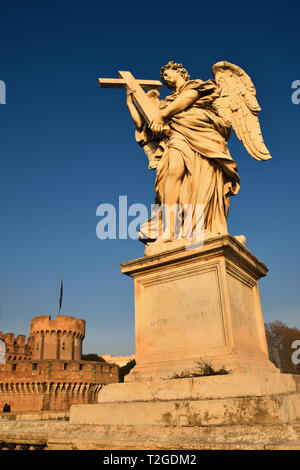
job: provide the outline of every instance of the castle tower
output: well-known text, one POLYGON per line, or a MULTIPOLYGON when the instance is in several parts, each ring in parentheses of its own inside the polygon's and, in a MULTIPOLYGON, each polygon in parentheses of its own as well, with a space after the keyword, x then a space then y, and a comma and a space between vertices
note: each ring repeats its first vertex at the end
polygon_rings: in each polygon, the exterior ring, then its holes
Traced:
POLYGON ((32 346, 32 361, 47 360, 53 360, 58 359, 68 361, 76 360, 80 362, 82 354, 82 344, 85 334, 85 321, 71 316, 61 315, 57 315, 55 320, 51 320, 51 316, 40 316, 36 317, 31 320, 30 335, 30 343, 32 346))

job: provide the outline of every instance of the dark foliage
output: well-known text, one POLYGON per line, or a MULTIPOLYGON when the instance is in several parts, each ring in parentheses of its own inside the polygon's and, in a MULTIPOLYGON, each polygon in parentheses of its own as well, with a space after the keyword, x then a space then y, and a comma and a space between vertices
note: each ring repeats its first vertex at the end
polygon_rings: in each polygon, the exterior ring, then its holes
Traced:
POLYGON ((83 354, 82 356, 82 360, 87 361, 93 361, 102 362, 106 363, 106 361, 100 356, 94 353, 89 353, 91 354, 83 354))
POLYGON ((199 360, 198 362, 197 360, 197 366, 195 370, 189 371, 183 371, 179 374, 175 373, 172 377, 173 379, 184 378, 202 377, 207 376, 221 375, 225 375, 230 373, 230 371, 227 371, 224 366, 219 369, 214 369, 211 364, 211 363, 199 360))
MULTIPOLYGON (((300 330, 296 328, 291 328, 280 321, 276 321, 274 322, 266 323, 265 326, 270 361, 274 363, 283 373, 300 374, 300 364, 294 364, 292 358, 293 355, 296 351, 295 347, 292 347, 295 341, 300 341, 300 330)), ((300 354, 298 356, 300 359, 300 354)), ((298 345, 297 349, 299 349, 298 345)))
POLYGON ((136 364, 136 361, 133 359, 124 366, 120 367, 119 370, 119 382, 124 382, 124 378, 131 370, 136 364))

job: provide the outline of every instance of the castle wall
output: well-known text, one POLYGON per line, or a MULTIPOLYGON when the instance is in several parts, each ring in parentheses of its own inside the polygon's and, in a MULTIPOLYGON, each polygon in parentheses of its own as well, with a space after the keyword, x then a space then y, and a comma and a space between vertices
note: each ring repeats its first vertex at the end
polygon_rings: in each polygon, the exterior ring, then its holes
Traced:
POLYGON ((0 412, 6 403, 10 405, 12 411, 43 411, 65 410, 69 409, 72 404, 82 404, 97 403, 97 395, 100 389, 106 384, 119 381, 119 370, 117 366, 99 362, 94 362, 76 361, 64 363, 63 361, 43 361, 39 362, 28 362, 0 365, 0 412))
POLYGON ((81 342, 80 338, 75 337, 74 340, 74 360, 80 360, 82 356, 82 340, 81 342))
POLYGON ((0 413, 5 404, 9 404, 11 411, 43 411, 68 410, 72 404, 80 404, 97 403, 97 395, 102 386, 112 382, 119 382, 119 369, 116 365, 95 361, 82 361, 82 344, 85 334, 85 321, 71 316, 57 315, 55 321, 49 316, 38 316, 31 320, 30 334, 27 344, 25 335, 15 336, 11 333, 4 334, 0 333, 0 338, 4 339, 6 347, 6 364, 0 364, 0 413))
POLYGON ((32 352, 32 360, 53 360, 57 359, 68 360, 81 360, 82 344, 85 334, 85 321, 74 317, 62 315, 57 315, 55 320, 51 320, 51 316, 38 316, 31 320, 30 336, 34 338, 32 352))

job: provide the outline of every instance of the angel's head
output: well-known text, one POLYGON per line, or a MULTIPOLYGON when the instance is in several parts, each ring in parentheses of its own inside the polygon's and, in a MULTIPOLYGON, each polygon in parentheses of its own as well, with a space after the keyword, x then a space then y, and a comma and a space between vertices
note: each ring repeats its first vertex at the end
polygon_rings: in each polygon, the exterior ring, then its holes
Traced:
POLYGON ((182 64, 173 62, 174 61, 170 61, 170 62, 162 67, 160 72, 161 78, 164 83, 167 87, 171 89, 175 89, 176 87, 176 83, 179 77, 182 79, 182 78, 186 81, 188 81, 190 77, 187 71, 183 66, 182 64))

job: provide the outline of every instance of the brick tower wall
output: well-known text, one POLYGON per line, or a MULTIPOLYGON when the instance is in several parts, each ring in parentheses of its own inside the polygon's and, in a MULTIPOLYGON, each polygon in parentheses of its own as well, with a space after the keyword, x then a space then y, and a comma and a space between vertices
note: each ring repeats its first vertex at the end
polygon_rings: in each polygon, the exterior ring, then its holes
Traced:
POLYGON ((32 339, 32 361, 51 360, 80 361, 82 354, 82 344, 85 334, 85 321, 71 316, 57 315, 55 320, 51 320, 51 316, 40 316, 36 317, 31 320, 30 335, 32 339))

